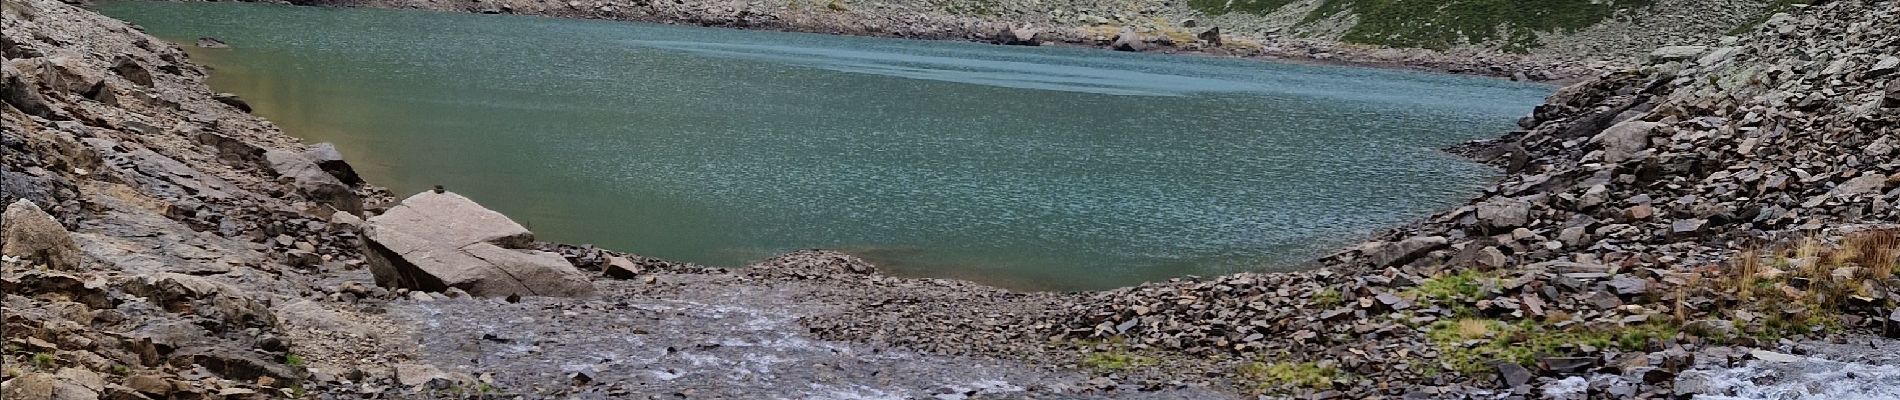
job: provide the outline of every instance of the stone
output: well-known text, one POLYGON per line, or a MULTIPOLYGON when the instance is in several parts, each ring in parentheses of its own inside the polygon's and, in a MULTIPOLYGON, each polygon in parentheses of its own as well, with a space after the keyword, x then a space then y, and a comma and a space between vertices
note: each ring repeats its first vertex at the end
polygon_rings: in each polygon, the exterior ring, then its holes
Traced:
POLYGON ((1652 63, 1658 63, 1672 61, 1685 61, 1696 57, 1708 51, 1708 46, 1690 45, 1683 45, 1681 46, 1668 46, 1657 48, 1650 53, 1649 58, 1652 63))
POLYGON ((1624 274, 1620 274, 1612 277, 1606 284, 1614 293, 1620 296, 1639 296, 1648 292, 1649 285, 1647 280, 1624 274))
POLYGON ((75 270, 80 266, 82 254, 70 233, 60 223, 30 200, 22 199, 9 205, 0 216, 0 254, 11 257, 17 257, 31 262, 44 263, 47 267, 57 270, 75 270))
POLYGON ((169 396, 173 389, 172 385, 164 378, 160 376, 151 374, 142 374, 129 377, 125 380, 124 385, 140 393, 155 397, 163 398, 169 396))
POLYGON ((221 49, 230 47, 228 44, 219 39, 212 37, 199 37, 196 42, 196 46, 202 48, 212 48, 221 49))
POLYGON ((1632 120, 1613 125, 1591 139, 1590 142, 1600 145, 1603 150, 1603 161, 1610 163, 1620 163, 1631 159, 1638 153, 1648 148, 1651 134, 1665 125, 1660 123, 1632 120))
POLYGON ((1219 27, 1213 27, 1196 35, 1198 39, 1205 42, 1212 46, 1218 47, 1222 45, 1222 39, 1221 32, 1219 27))
POLYGON ((1579 247, 1586 244, 1587 231, 1584 227, 1578 226, 1574 226, 1563 229, 1559 232, 1557 240, 1561 242, 1566 246, 1573 247, 1579 247))
POLYGON ((351 228, 361 228, 366 222, 361 218, 348 213, 333 213, 329 219, 329 223, 335 225, 340 225, 351 228))
POLYGON ((369 268, 379 286, 441 292, 456 287, 479 297, 534 296, 574 297, 592 295, 593 286, 582 273, 559 254, 527 249, 533 242, 533 234, 510 219, 453 192, 426 191, 410 197, 381 215, 369 219, 364 242, 369 268))
POLYGON ((299 190, 304 196, 321 203, 332 206, 337 210, 353 214, 361 214, 363 210, 362 201, 349 186, 319 166, 314 160, 303 154, 279 150, 269 150, 264 153, 264 158, 273 171, 282 179, 287 181, 299 190))
POLYGON ((78 384, 60 379, 51 374, 41 373, 30 373, 11 379, 0 385, 0 397, 9 400, 94 400, 99 398, 97 393, 78 384))
POLYGON ((1504 387, 1513 388, 1526 385, 1533 376, 1529 370, 1519 365, 1512 363, 1501 362, 1496 365, 1500 381, 1504 387))
POLYGON ((1723 338, 1735 336, 1736 331, 1736 327, 1734 322, 1726 320, 1708 319, 1696 320, 1683 325, 1683 330, 1696 335, 1704 337, 1719 337, 1723 338))
POLYGON ((1440 236, 1421 236, 1409 238, 1395 243, 1384 244, 1371 254, 1373 264, 1377 266, 1384 266, 1401 265, 1412 261, 1432 251, 1446 247, 1450 244, 1447 238, 1440 236))
POLYGON ((346 162, 343 157, 333 144, 325 142, 313 145, 303 153, 318 166, 346 185, 356 185, 364 182, 351 165, 346 162))
POLYGON ((1500 268, 1505 266, 1509 262, 1507 257, 1499 248, 1492 246, 1486 246, 1478 251, 1473 260, 1478 265, 1493 268, 1500 268))
POLYGON ((449 379, 447 374, 432 365, 409 363, 399 363, 394 366, 395 381, 402 386, 417 387, 426 386, 438 381, 445 381, 449 379))
POLYGON ((227 93, 215 93, 212 99, 247 113, 253 112, 253 108, 245 101, 235 94, 227 93))
POLYGON ((613 256, 615 257, 609 257, 603 269, 604 274, 609 277, 619 279, 633 279, 643 271, 637 264, 624 257, 613 256))
POLYGON ((1672 222, 1671 227, 1672 234, 1679 235, 1692 235, 1698 233, 1708 221, 1705 219, 1682 219, 1672 222))
POLYGON ((1653 206, 1646 204, 1639 204, 1630 207, 1625 210, 1624 214, 1626 218, 1634 220, 1642 220, 1647 219, 1654 215, 1654 211, 1653 206))
POLYGON ((150 71, 133 58, 125 56, 120 56, 115 59, 115 64, 111 69, 112 72, 120 76, 128 81, 141 86, 148 87, 153 86, 154 81, 150 71))
POLYGON ((1770 363, 1792 363, 1802 361, 1801 357, 1788 354, 1764 350, 1756 349, 1749 351, 1750 356, 1755 359, 1770 363))
POLYGON ((1883 335, 1889 338, 1900 338, 1900 306, 1892 310, 1886 318, 1883 331, 1883 335))
POLYGON ((1476 205, 1476 215, 1479 223, 1484 227, 1504 229, 1526 226, 1530 222, 1532 204, 1528 201, 1512 198, 1495 198, 1476 205))
POLYGON ((55 377, 63 381, 75 384, 94 392, 104 391, 105 381, 98 373, 89 370, 67 367, 59 370, 55 373, 55 377))
POLYGON ((1139 34, 1131 27, 1126 27, 1115 36, 1111 43, 1110 47, 1115 50, 1122 51, 1139 51, 1143 50, 1144 44, 1139 34))
POLYGON ((1547 357, 1539 360, 1545 370, 1560 373, 1575 373, 1582 372, 1595 365, 1595 358, 1589 357, 1547 357))
POLYGON ((996 34, 993 39, 996 44, 1026 46, 1037 46, 1042 43, 1039 37, 1041 30, 1034 27, 1025 25, 1025 26, 1004 29, 996 34))
POLYGON ((1838 197, 1849 197, 1866 194, 1877 193, 1887 185, 1888 178, 1880 174, 1866 174, 1842 183, 1831 190, 1828 194, 1838 197))
POLYGON ((1900 58, 1892 55, 1882 55, 1868 70, 1863 78, 1875 78, 1891 74, 1897 70, 1900 70, 1900 58))

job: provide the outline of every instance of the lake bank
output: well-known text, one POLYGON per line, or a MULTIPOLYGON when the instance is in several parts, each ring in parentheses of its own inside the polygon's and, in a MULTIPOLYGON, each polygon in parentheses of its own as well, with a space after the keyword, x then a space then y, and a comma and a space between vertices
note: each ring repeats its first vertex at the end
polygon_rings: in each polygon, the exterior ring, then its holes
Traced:
MULTIPOLYGON (((715 2, 665 2, 635 1, 591 2, 415 0, 272 1, 295 5, 411 9, 483 14, 513 14, 575 19, 630 21, 742 29, 933 40, 967 41, 1011 45, 1044 45, 1265 60, 1316 65, 1373 67, 1496 77, 1517 80, 1567 83, 1630 66, 1626 57, 1568 57, 1560 55, 1514 54, 1482 49, 1433 50, 1414 48, 1386 48, 1278 35, 1238 34, 1195 25, 1168 23, 1055 22, 1038 17, 1007 17, 995 14, 959 13, 914 4, 790 2, 782 4, 747 1, 715 2)), ((1085 16, 1076 21, 1097 21, 1085 16)))

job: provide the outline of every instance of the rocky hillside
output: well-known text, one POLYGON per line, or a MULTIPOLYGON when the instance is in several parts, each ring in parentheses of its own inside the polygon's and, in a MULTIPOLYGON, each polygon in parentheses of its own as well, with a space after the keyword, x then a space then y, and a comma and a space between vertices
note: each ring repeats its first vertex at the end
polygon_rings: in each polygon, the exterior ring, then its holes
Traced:
MULTIPOLYGON (((1860 353, 1900 344, 1873 336, 1900 337, 1900 207, 1900 6, 1891 1, 1838 1, 1766 19, 1757 30, 1720 47, 1675 47, 1656 52, 1653 64, 1565 87, 1503 138, 1453 149, 1495 163, 1507 176, 1469 203, 1321 260, 1316 271, 1184 279, 1083 295, 1067 312, 1031 322, 1119 376, 1220 375, 1244 390, 1327 398, 1457 398, 1512 393, 1561 398, 1676 398, 1698 394, 1742 395, 1711 378, 1735 367, 1787 371, 1801 354, 1842 342, 1872 345, 1826 356, 1834 369, 1894 362, 1860 353)), ((925 325, 839 326, 820 322, 822 330, 841 337, 905 337, 937 346, 970 349, 925 325)), ((1754 377, 1764 384, 1786 379, 1796 392, 1821 397, 1829 388, 1800 388, 1804 374, 1754 377)), ((1895 375, 1823 378, 1844 389, 1896 379, 1895 375)), ((1890 394, 1860 389, 1835 393, 1877 398, 1890 394)), ((949 317, 919 308, 929 318, 949 317)))
POLYGON ((1900 282, 1892 273, 1900 253, 1900 151, 1900 7, 1891 1, 1835 1, 1798 14, 1778 14, 1730 46, 1674 49, 1640 70, 1617 73, 1561 90, 1504 139, 1465 148, 1509 172, 1501 182, 1469 203, 1321 261, 1332 267, 1315 273, 1228 276, 1204 282, 1184 281, 1099 293, 1071 324, 1071 336, 1125 339, 1141 349, 1293 359, 1345 378, 1312 387, 1362 393, 1404 394, 1380 386, 1395 380, 1442 386, 1463 380, 1504 390, 1569 384, 1571 377, 1589 377, 1591 397, 1666 397, 1698 391, 1696 370, 1733 362, 1750 347, 1774 347, 1781 339, 1861 333, 1900 336, 1900 282))
POLYGON ((962 39, 1021 45, 1059 43, 1138 51, 1190 52, 1319 62, 1390 66, 1537 80, 1575 80, 1629 65, 1657 47, 1673 45, 1715 45, 1727 34, 1744 31, 1772 12, 1796 8, 1799 1, 1739 0, 1500 1, 1486 0, 1400 1, 1376 0, 1035 0, 706 0, 680 1, 620 0, 556 1, 528 0, 287 0, 294 4, 384 7, 628 20, 932 39, 962 39))

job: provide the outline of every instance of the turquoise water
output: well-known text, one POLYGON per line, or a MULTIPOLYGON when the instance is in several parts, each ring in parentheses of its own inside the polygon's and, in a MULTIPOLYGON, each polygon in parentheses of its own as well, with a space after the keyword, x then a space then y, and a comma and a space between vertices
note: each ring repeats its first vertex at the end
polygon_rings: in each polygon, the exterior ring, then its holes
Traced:
POLYGON ((1099 289, 1170 277, 1289 267, 1378 230, 1427 215, 1474 195, 1495 172, 1435 150, 1464 140, 1498 136, 1548 92, 1548 87, 1469 77, 1061 48, 1032 48, 511 16, 218 3, 107 2, 95 7, 181 44, 202 36, 221 37, 232 50, 192 49, 195 61, 213 66, 212 86, 244 96, 261 114, 307 142, 334 142, 369 179, 404 195, 441 184, 529 225, 540 238, 719 266, 739 266, 789 249, 828 248, 855 252, 900 275, 962 278, 1018 289, 1099 289))

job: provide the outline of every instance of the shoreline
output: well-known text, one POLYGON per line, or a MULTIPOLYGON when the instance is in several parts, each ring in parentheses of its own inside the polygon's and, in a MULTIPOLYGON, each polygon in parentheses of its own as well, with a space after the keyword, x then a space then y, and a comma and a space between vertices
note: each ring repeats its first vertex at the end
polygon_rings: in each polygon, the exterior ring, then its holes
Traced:
POLYGON ((1256 37, 1216 33, 1219 39, 1197 38, 1199 28, 1171 28, 1144 32, 1113 25, 1049 25, 1042 23, 948 14, 913 17, 921 26, 906 28, 879 25, 858 19, 896 19, 881 15, 855 15, 857 11, 768 9, 762 10, 717 11, 703 8, 661 9, 654 3, 634 3, 600 6, 609 11, 594 11, 513 0, 477 2, 458 0, 270 0, 254 2, 298 6, 403 9, 480 14, 526 15, 552 18, 615 21, 736 29, 920 40, 940 40, 1027 46, 1053 46, 1186 56, 1239 59, 1305 65, 1340 66, 1488 77, 1563 86, 1605 73, 1633 66, 1628 61, 1605 59, 1566 59, 1483 50, 1445 51, 1415 48, 1388 48, 1309 39, 1256 37), (1130 45, 1119 45, 1124 34, 1134 35, 1130 45))

